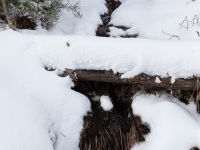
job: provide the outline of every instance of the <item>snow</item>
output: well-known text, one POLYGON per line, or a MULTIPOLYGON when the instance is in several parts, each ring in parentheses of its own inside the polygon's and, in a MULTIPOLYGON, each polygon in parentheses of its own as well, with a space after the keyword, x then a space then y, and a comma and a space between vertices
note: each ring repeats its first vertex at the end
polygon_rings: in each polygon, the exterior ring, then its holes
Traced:
MULTIPOLYGON (((126 34, 130 35, 138 33, 140 37, 155 39, 163 39, 168 40, 171 36, 164 34, 163 32, 173 35, 178 35, 181 40, 190 39, 198 39, 198 35, 195 31, 199 31, 199 22, 197 23, 197 19, 194 18, 196 14, 198 19, 199 15, 199 8, 200 4, 200 0, 194 0, 196 1, 190 0, 125 0, 119 7, 119 8, 114 11, 111 18, 110 24, 117 26, 125 26, 131 28, 123 32, 121 29, 113 29, 113 27, 110 27, 110 35, 113 36, 118 37, 121 35, 126 35, 126 34), (188 23, 188 29, 181 27, 180 29, 180 25, 184 20, 187 15, 188 22, 193 20, 197 24, 188 23)), ((187 26, 186 20, 183 24, 183 26, 187 26)), ((170 40, 178 40, 177 38, 173 38, 170 40)))
POLYGON ((172 84, 176 78, 188 78, 200 74, 200 66, 198 65, 200 62, 199 58, 200 52, 199 50, 200 44, 199 40, 170 41, 159 40, 154 40, 138 38, 134 39, 107 38, 88 36, 35 36, 35 40, 37 47, 38 54, 39 56, 46 66, 49 66, 56 69, 63 70, 67 68, 70 69, 85 69, 108 70, 112 69, 114 72, 118 72, 123 73, 122 78, 129 78, 134 76, 140 73, 146 73, 150 75, 158 75, 162 77, 172 76, 172 84), (70 43, 69 47, 65 44, 70 43))
POLYGON ((113 105, 109 97, 110 96, 104 96, 104 95, 100 97, 100 101, 101 107, 102 107, 104 111, 110 111, 113 107, 113 105))
POLYGON ((190 103, 189 105, 182 104, 178 99, 172 98, 170 100, 169 95, 162 94, 161 96, 147 95, 139 93, 133 99, 132 105, 134 114, 140 115, 142 120, 150 125, 151 132, 146 137, 145 142, 137 143, 131 150, 162 150, 160 149, 169 150, 188 150, 195 146, 200 147, 200 119, 196 111, 196 107, 194 103, 190 103))
MULTIPOLYGON (((197 24, 193 25, 189 22, 188 29, 180 26, 186 16, 190 22, 195 15, 199 16, 199 12, 200 0, 119 0, 123 3, 113 12, 110 24, 115 25, 110 27, 110 33, 111 37, 117 37, 136 34, 139 34, 139 38, 133 39, 109 38, 95 37, 98 25, 102 23, 100 16, 108 11, 105 5, 105 0, 81 0, 80 3, 83 18, 79 19, 74 17, 71 12, 64 11, 55 27, 51 30, 47 31, 38 26, 36 30, 19 30, 17 33, 11 30, 1 31, 8 26, 0 29, 0 100, 0 150, 61 150, 65 149, 70 150, 77 150, 81 131, 83 127, 83 117, 90 110, 90 102, 86 96, 72 90, 73 83, 69 77, 63 78, 56 76, 66 69, 79 69, 112 70, 116 72, 122 73, 122 78, 130 78, 140 73, 165 77, 171 76, 171 82, 174 83, 176 78, 187 78, 200 75, 200 52, 199 50, 200 44, 198 35, 196 31, 200 31, 197 24), (124 30, 113 26, 125 26, 130 29, 124 30), (56 69, 55 71, 46 71, 45 67, 56 69), (176 35, 179 37, 172 37, 166 34, 176 35)), ((196 105, 192 102, 187 106, 171 96, 165 94, 158 96, 139 93, 134 96, 132 105, 134 114, 141 116, 142 120, 148 123, 152 132, 146 136, 146 141, 137 144, 131 150, 188 150, 195 146, 200 147, 200 118, 196 111, 196 105)), ((97 96, 92 99, 97 102, 100 98, 101 107, 106 111, 110 111, 113 107, 112 102, 108 96, 97 96)), ((161 83, 160 79, 156 77, 155 83, 161 83)), ((186 20, 182 25, 186 27, 186 20)))
MULTIPOLYGON (((136 38, 138 39, 101 38, 89 36, 65 35, 42 35, 24 34, 10 30, 0 32, 1 49, 0 62, 0 69, 2 73, 0 75, 0 99, 1 103, 0 108, 0 133, 0 149, 10 150, 14 149, 18 150, 31 148, 39 150, 48 149, 55 149, 59 150, 68 149, 78 149, 79 138, 81 130, 83 126, 83 117, 90 109, 90 102, 86 97, 69 89, 73 85, 69 77, 63 78, 58 77, 57 73, 67 68, 72 69, 97 69, 107 70, 112 69, 116 72, 120 72, 124 73, 122 77, 131 77, 142 72, 152 75, 154 74, 162 76, 172 76, 173 80, 178 77, 190 77, 199 73, 199 50, 200 44, 198 40, 176 41, 162 41, 136 38), (46 71, 43 65, 56 69, 56 71, 46 71), (68 47, 66 43, 70 43, 68 47)), ((198 146, 199 132, 199 126, 192 119, 194 116, 198 123, 199 117, 194 113, 195 107, 187 117, 183 115, 186 106, 179 107, 174 103, 164 102, 157 106, 156 109, 149 110, 149 115, 145 119, 145 115, 137 111, 137 109, 141 110, 148 109, 151 96, 146 96, 144 104, 134 107, 136 101, 134 100, 133 107, 134 113, 138 114, 142 116, 143 121, 149 123, 153 132, 147 136, 146 142, 137 145, 133 150, 148 149, 152 148, 154 150, 161 148, 159 146, 166 146, 166 150, 183 150, 189 147, 198 146), (162 117, 169 119, 170 124, 167 126, 165 121, 162 117), (176 139, 172 138, 177 134, 182 136, 176 139), (167 132, 162 136, 162 131, 166 129, 167 132), (174 140, 168 140, 169 135, 166 133, 170 133, 170 137, 174 140), (161 143, 157 146, 155 144, 157 140, 161 143), (169 116, 165 112, 170 109, 169 116), (180 130, 175 128, 179 127, 183 124, 180 130), (160 125, 162 128, 155 128, 160 125), (170 117, 175 117, 171 121, 170 117), (172 121, 178 121, 172 124, 172 121), (177 111, 177 115, 173 114, 177 111), (166 105, 166 110, 163 106, 166 105), (180 120, 180 124, 176 125, 177 124, 180 120), (164 141, 169 144, 164 144, 164 141), (183 131, 187 128, 189 130, 183 131), (175 145, 173 141, 177 142, 175 145)), ((102 106, 106 111, 112 109, 112 104, 103 102, 102 106)), ((157 100, 169 100, 162 96, 161 98, 154 98, 157 100)), ((106 102, 110 102, 105 96, 106 102)))
POLYGON ((102 24, 102 19, 101 21, 100 15, 105 13, 107 12, 107 8, 105 5, 105 0, 80 0, 81 13, 83 16, 81 19, 75 18, 73 14, 66 11, 65 11, 61 17, 59 22, 54 31, 57 30, 63 31, 66 34, 85 35, 96 35, 96 30, 98 25, 101 24, 102 24), (67 29, 66 27, 67 25, 67 29))
MULTIPOLYGON (((31 34, 42 34, 47 35, 45 34, 52 35, 59 35, 63 34, 64 35, 68 34, 72 35, 92 35, 92 36, 96 35, 96 30, 99 24, 102 24, 102 19, 101 21, 100 15, 105 13, 108 11, 106 6, 105 5, 105 0, 70 0, 71 3, 79 2, 79 3, 81 10, 82 18, 76 18, 73 14, 72 12, 68 12, 67 10, 64 10, 56 25, 52 30, 48 31, 47 31, 40 26, 37 26, 37 28, 35 31, 27 30, 21 30, 21 32, 31 34)), ((67 3, 68 0, 65 0, 63 1, 67 3)))
POLYGON ((160 79, 157 77, 156 76, 155 82, 157 83, 161 83, 160 79))
POLYGON ((83 117, 90 108, 90 101, 84 96, 71 90, 70 87, 74 85, 69 77, 63 78, 58 77, 55 72, 49 72, 45 70, 42 61, 37 55, 36 46, 33 41, 32 36, 19 34, 19 33, 8 30, 9 31, 0 32, 0 71, 1 69, 0 78, 0 133, 0 149, 5 150, 46 150, 44 149, 53 150, 55 147, 57 150, 70 149, 78 149, 79 136, 83 126, 83 117))

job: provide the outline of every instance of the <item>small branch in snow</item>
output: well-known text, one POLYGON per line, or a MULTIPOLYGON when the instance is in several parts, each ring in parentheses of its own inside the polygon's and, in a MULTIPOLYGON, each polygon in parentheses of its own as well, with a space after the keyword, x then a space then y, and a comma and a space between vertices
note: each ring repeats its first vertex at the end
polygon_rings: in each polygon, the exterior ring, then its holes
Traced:
POLYGON ((66 45, 69 47, 70 45, 67 41, 66 45))
POLYGON ((182 27, 188 29, 189 29, 189 23, 193 25, 192 26, 196 25, 198 28, 200 25, 200 14, 196 14, 190 22, 187 18, 187 15, 181 24, 179 24, 180 26, 180 30, 181 28, 182 27), (186 28, 183 24, 184 24, 185 21, 187 24, 186 28))
POLYGON ((182 27, 183 27, 187 29, 188 29, 188 21, 187 16, 186 16, 182 23, 180 25, 180 30, 181 28, 182 27), (186 20, 187 23, 187 27, 183 26, 183 24, 186 20))
POLYGON ((199 25, 199 14, 197 15, 195 15, 191 22, 192 23, 192 27, 195 23, 198 27, 199 25), (195 22, 196 19, 196 24, 195 22))
POLYGON ((197 31, 196 31, 198 35, 198 37, 200 37, 200 33, 197 31))
POLYGON ((62 134, 64 138, 66 136, 64 134, 60 132, 61 136, 62 134))
POLYGON ((174 37, 178 38, 178 40, 180 40, 179 37, 180 36, 168 34, 163 31, 161 31, 165 34, 171 36, 169 39, 170 40, 174 37))

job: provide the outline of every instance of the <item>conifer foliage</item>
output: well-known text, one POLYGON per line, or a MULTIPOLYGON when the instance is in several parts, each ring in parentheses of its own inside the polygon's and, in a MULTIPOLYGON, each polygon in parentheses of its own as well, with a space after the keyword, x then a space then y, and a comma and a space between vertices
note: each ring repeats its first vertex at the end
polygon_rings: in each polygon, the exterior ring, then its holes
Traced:
MULTIPOLYGON (((35 29, 35 28, 37 24, 41 24, 42 27, 48 30, 50 29, 57 23, 60 16, 63 10, 65 9, 72 12, 75 16, 80 18, 81 16, 79 3, 78 2, 74 3, 70 1, 64 2, 62 1, 64 0, 6 0, 9 9, 10 17, 12 21, 16 28, 21 29, 35 29)), ((5 13, 3 10, 3 5, 1 0, 0 2, 0 19, 3 20, 5 19, 5 13)))

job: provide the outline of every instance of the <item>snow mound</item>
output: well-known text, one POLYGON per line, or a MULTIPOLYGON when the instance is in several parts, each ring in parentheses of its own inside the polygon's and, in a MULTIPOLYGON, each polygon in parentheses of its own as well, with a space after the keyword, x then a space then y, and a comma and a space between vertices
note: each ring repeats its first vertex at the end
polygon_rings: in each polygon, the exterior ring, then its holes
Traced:
POLYGON ((109 97, 110 96, 101 96, 100 99, 101 107, 102 107, 104 111, 110 111, 113 107, 113 105, 109 97))
MULTIPOLYGON (((196 31, 199 31, 199 25, 200 20, 199 19, 200 15, 199 12, 200 0, 142 0, 125 0, 119 7, 119 8, 114 11, 111 18, 110 24, 117 26, 125 26, 130 28, 129 30, 123 31, 114 27, 110 27, 110 35, 117 37, 121 35, 132 35, 138 33, 140 37, 150 38, 155 39, 165 39, 167 40, 171 38, 171 36, 166 34, 176 35, 179 36, 179 39, 183 40, 188 39, 198 39, 198 35, 196 31), (185 16, 187 18, 185 21, 185 16), (188 25, 186 24, 188 20, 188 25)), ((177 37, 174 37, 170 40, 178 40, 177 37)))
POLYGON ((0 33, 0 79, 0 150, 60 150, 67 149, 71 150, 78 149, 79 138, 83 125, 83 117, 90 109, 90 101, 84 96, 71 90, 70 87, 74 85, 69 77, 63 78, 58 77, 55 72, 49 72, 45 70, 42 62, 37 53, 37 49, 32 36, 20 34, 9 30, 0 33))
MULTIPOLYGON (((82 18, 76 18, 73 14, 72 12, 69 12, 66 10, 63 11, 61 16, 58 21, 58 22, 52 30, 48 31, 44 29, 40 26, 39 25, 35 31, 31 30, 22 30, 21 32, 25 33, 34 34, 56 34, 60 35, 61 34, 66 35, 64 34, 83 35, 90 35, 94 36, 96 35, 96 31, 99 24, 102 24, 102 21, 100 15, 105 13, 108 11, 106 6, 105 5, 105 0, 70 0, 71 4, 72 3, 80 2, 79 3, 81 9, 80 11, 82 15, 82 18)), ((63 0, 67 3, 69 1, 67 0, 63 0)))
POLYGON ((138 95, 134 97, 132 105, 134 114, 140 115, 142 120, 150 125, 151 132, 146 136, 145 142, 140 143, 135 145, 131 150, 162 150, 160 149, 169 150, 188 150, 193 147, 197 145, 200 149, 200 126, 199 122, 200 118, 196 112, 196 108, 194 103, 187 105, 182 103, 177 99, 170 99, 169 95, 161 95, 160 97, 152 95, 142 95, 138 94, 138 95))
POLYGON ((71 69, 84 69, 107 70, 111 69, 116 72, 124 73, 121 78, 129 78, 139 74, 143 72, 150 75, 158 75, 162 77, 172 76, 172 84, 176 78, 186 78, 191 77, 194 75, 200 75, 200 65, 199 67, 200 59, 199 60, 200 53, 199 49, 200 45, 200 42, 197 40, 179 41, 171 41, 151 40, 139 38, 134 39, 114 38, 108 38, 85 36, 35 36, 35 42, 37 46, 38 54, 46 66, 49 66, 56 69, 63 70, 66 68, 71 69))
MULTIPOLYGON (((7 150, 13 149, 17 150, 34 148, 33 150, 55 149, 59 150, 68 149, 78 149, 79 138, 81 130, 83 126, 83 117, 90 109, 90 101, 83 95, 73 91, 69 88, 74 85, 69 77, 63 78, 59 78, 55 71, 49 72, 44 69, 45 65, 62 71, 66 68, 73 69, 94 69, 107 70, 112 69, 116 72, 120 72, 124 73, 123 77, 131 77, 141 72, 163 76, 171 75, 174 80, 177 77, 188 77, 193 75, 200 74, 199 60, 200 52, 199 50, 200 44, 199 40, 187 41, 164 41, 141 39, 126 39, 102 38, 86 36, 51 36, 23 34, 9 30, 0 33, 0 42, 1 46, 0 53, 0 68, 1 72, 0 77, 0 123, 0 149, 7 150)), ((190 111, 189 107, 182 105, 176 105, 174 101, 170 103, 166 95, 159 98, 152 96, 143 95, 135 98, 133 104, 134 113, 140 115, 144 121, 150 124, 151 128, 151 132, 147 137, 146 143, 138 144, 135 148, 143 150, 147 149, 160 150, 162 146, 169 150, 181 150, 188 149, 194 146, 199 146, 199 120, 195 112, 188 113, 186 107, 190 111), (156 144, 160 142, 160 146, 156 144)), ((112 104, 106 104, 110 109, 112 104)))

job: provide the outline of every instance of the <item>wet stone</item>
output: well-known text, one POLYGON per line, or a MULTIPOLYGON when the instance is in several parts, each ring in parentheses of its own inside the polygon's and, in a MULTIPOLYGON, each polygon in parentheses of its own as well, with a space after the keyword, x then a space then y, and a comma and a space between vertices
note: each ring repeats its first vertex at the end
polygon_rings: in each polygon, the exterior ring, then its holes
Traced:
POLYGON ((102 21, 104 25, 108 25, 108 24, 110 21, 111 17, 108 15, 104 15, 102 16, 101 17, 102 21))
POLYGON ((108 26, 99 26, 98 33, 97 31, 97 36, 107 37, 108 36, 107 33, 109 30, 108 26))

